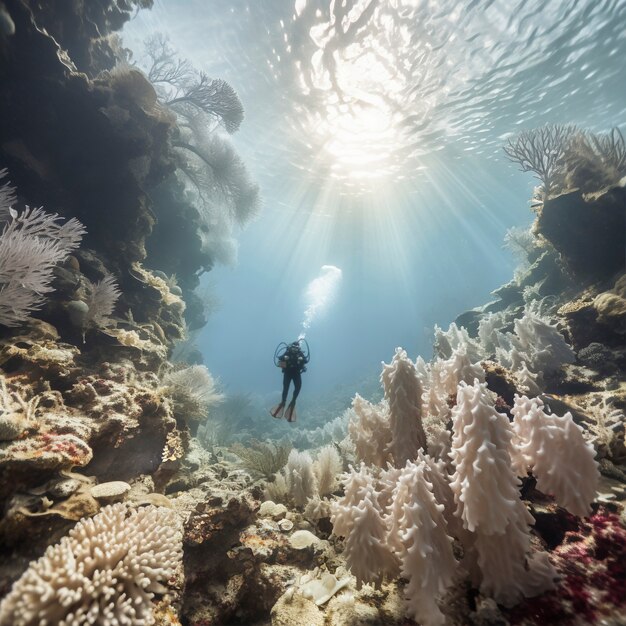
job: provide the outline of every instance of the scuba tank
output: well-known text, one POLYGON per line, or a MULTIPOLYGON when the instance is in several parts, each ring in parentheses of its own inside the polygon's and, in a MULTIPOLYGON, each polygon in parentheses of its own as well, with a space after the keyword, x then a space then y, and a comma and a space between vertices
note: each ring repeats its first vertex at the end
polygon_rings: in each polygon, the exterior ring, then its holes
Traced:
POLYGON ((281 367, 281 362, 286 364, 287 369, 296 369, 300 372, 306 371, 306 365, 310 360, 310 349, 307 340, 303 338, 289 344, 282 342, 277 346, 274 355, 274 363, 277 367, 281 367), (306 349, 306 353, 301 349, 303 343, 306 349))

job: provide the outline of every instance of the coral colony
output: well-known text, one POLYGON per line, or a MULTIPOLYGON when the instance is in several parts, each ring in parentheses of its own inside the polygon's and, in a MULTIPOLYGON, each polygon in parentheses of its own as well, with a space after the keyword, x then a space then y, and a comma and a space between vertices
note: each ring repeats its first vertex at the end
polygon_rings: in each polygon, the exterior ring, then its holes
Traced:
MULTIPOLYGON (((626 146, 619 128, 594 133, 569 124, 549 124, 511 136, 503 146, 509 161, 537 177, 532 230, 510 231, 506 242, 520 256, 520 267, 489 303, 461 314, 447 329, 435 327, 432 360, 391 345, 376 388, 351 394, 351 405, 336 403, 309 423, 288 424, 261 414, 251 395, 229 393, 202 363, 192 337, 206 322, 211 302, 197 293, 201 273, 235 258, 237 229, 260 209, 259 191, 229 138, 243 124, 244 108, 233 86, 179 57, 167 38, 155 34, 147 43, 147 63, 134 65, 114 32, 150 1, 75 3, 63 9, 26 1, 0 0, 1 119, 0 161, 10 166, 0 170, 0 626, 293 626, 506 624, 517 625, 618 624, 626 611, 626 448, 624 444, 626 283, 623 264, 626 194, 626 146)), ((327 264, 309 287, 302 332, 322 313, 348 274, 327 264)), ((347 10, 337 27, 354 23, 347 10)), ((311 10, 296 2, 298 16, 311 10)))

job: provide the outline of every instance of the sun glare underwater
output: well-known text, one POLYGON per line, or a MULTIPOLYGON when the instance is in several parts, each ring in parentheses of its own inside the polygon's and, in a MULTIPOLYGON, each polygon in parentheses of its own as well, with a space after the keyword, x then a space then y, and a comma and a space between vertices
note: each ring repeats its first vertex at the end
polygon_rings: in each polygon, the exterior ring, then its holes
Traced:
POLYGON ((626 0, 95 0, 87 2, 0 1, 0 626, 359 626, 556 625, 623 624, 626 604, 626 0))

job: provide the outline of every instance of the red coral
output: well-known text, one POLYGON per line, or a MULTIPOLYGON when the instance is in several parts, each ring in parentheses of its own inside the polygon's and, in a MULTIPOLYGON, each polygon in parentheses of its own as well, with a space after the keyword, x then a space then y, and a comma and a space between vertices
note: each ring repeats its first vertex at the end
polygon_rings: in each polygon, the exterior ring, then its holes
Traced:
POLYGON ((551 554, 551 559, 562 578, 556 590, 544 594, 537 598, 529 599, 507 612, 511 624, 535 624, 568 625, 577 622, 593 624, 604 617, 621 613, 626 605, 626 530, 617 515, 601 508, 596 515, 581 522, 581 529, 567 533, 562 543, 551 554))

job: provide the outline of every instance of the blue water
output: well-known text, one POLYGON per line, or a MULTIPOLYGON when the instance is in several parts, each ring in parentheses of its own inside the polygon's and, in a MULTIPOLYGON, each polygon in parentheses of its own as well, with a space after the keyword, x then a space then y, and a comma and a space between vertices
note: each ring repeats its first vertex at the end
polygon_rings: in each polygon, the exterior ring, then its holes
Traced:
POLYGON ((350 2, 157 0, 152 11, 141 11, 122 34, 140 61, 142 39, 155 32, 165 32, 178 52, 213 77, 225 78, 238 92, 247 116, 233 143, 261 188, 263 204, 259 217, 237 236, 239 252, 236 267, 218 267, 207 276, 222 305, 196 340, 208 366, 229 392, 250 391, 268 401, 276 396, 281 379, 271 360, 277 342, 296 339, 304 313, 303 290, 326 263, 341 268, 343 276, 338 295, 324 316, 314 321, 308 333, 313 359, 304 381, 303 398, 332 390, 336 384, 352 384, 378 371, 381 360, 390 358, 396 345, 405 347, 411 355, 429 355, 433 324, 446 325, 463 311, 489 301, 491 291, 510 279, 516 262, 501 243, 508 227, 530 225, 533 218, 528 203, 535 180, 505 159, 501 147, 508 135, 549 122, 574 123, 598 132, 626 123, 626 2, 618 1, 471 0, 350 2))

